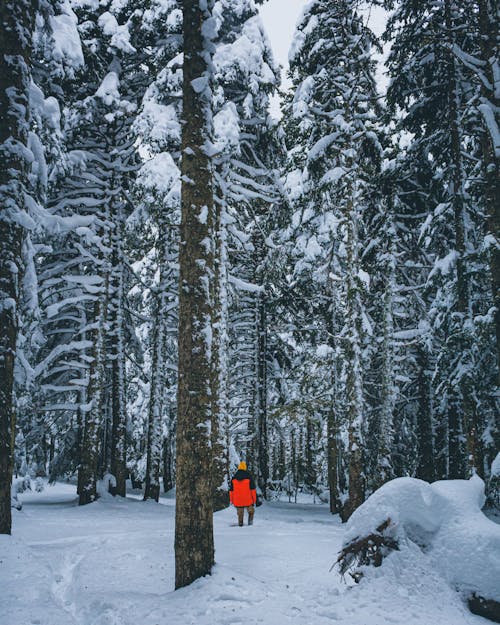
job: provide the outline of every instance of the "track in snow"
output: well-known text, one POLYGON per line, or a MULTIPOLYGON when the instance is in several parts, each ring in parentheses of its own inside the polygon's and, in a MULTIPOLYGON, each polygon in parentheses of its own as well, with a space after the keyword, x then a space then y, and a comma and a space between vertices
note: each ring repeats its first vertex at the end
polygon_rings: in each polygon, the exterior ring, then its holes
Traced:
POLYGON ((336 572, 329 571, 342 541, 343 529, 337 517, 332 517, 323 505, 267 504, 257 509, 254 526, 235 527, 235 510, 231 509, 215 514, 214 525, 217 563, 211 576, 198 580, 189 587, 173 592, 174 576, 174 500, 162 499, 162 505, 134 500, 105 499, 83 508, 76 506, 74 486, 60 484, 24 497, 24 509, 14 515, 14 538, 0 540, 0 588, 9 590, 0 594, 0 625, 338 625, 476 625, 489 623, 469 613, 456 593, 428 567, 424 554, 416 553, 413 563, 400 562, 396 553, 373 576, 355 587, 344 584, 336 572))

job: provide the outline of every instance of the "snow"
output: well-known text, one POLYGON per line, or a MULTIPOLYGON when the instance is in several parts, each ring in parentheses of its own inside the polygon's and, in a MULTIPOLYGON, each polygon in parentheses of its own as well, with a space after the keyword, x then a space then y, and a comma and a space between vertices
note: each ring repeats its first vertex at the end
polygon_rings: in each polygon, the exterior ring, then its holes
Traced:
POLYGON ((415 553, 414 546, 420 546, 426 554, 431 565, 452 587, 462 591, 467 599, 475 592, 488 599, 500 600, 500 527, 488 519, 481 511, 485 501, 484 482, 475 474, 470 480, 455 480, 439 481, 432 484, 413 478, 397 478, 385 484, 354 512, 347 525, 345 541, 349 542, 358 537, 370 534, 388 518, 392 522, 387 532, 399 542, 402 555, 413 561, 415 553))
POLYGON ((102 99, 106 105, 110 106, 115 103, 119 103, 120 99, 119 87, 120 85, 119 78, 116 72, 112 71, 105 76, 96 93, 96 96, 102 99))
POLYGON ((500 451, 496 456, 491 466, 491 477, 500 477, 500 451))
POLYGON ((115 48, 125 53, 132 53, 137 52, 130 42, 130 32, 127 25, 119 25, 119 24, 115 16, 109 12, 105 12, 98 18, 98 25, 101 27, 104 34, 111 37, 110 44, 115 48))
POLYGON ((239 118, 236 106, 233 102, 228 102, 223 107, 213 118, 214 136, 214 150, 217 152, 225 152, 229 154, 238 154, 240 151, 240 133, 239 118))
POLYGON ((137 183, 144 188, 151 191, 155 191, 163 196, 165 205, 174 206, 180 201, 180 171, 169 152, 163 152, 155 155, 140 168, 137 183))
POLYGON ((75 69, 82 67, 84 63, 83 53, 80 39, 77 28, 78 19, 70 6, 69 2, 66 0, 60 3, 61 14, 50 17, 50 24, 52 32, 53 44, 51 53, 55 60, 64 64, 70 76, 72 76, 75 69))
POLYGON ((408 567, 407 553, 397 552, 387 558, 386 564, 356 586, 343 583, 336 571, 329 571, 344 538, 344 528, 325 505, 272 503, 257 508, 254 526, 237 528, 234 508, 219 512, 214 517, 216 564, 212 575, 198 580, 189 587, 174 592, 174 498, 170 495, 162 496, 160 505, 141 501, 139 491, 125 500, 107 496, 88 506, 78 508, 74 484, 57 484, 39 492, 22 493, 23 510, 13 512, 14 537, 0 536, 0 613, 6 625, 158 625, 163 622, 172 625, 333 625, 385 625, 389 623, 405 625, 479 625, 488 621, 470 614, 459 596, 429 564, 429 558, 415 546, 408 549, 412 559, 408 567))

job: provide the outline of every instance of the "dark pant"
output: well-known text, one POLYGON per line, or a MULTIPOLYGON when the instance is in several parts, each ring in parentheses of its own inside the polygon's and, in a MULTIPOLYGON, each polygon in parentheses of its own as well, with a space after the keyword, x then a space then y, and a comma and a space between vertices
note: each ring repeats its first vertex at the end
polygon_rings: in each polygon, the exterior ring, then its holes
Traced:
MULTIPOLYGON (((245 507, 237 507, 237 511, 238 521, 239 526, 243 526, 244 519, 244 515, 245 507)), ((248 525, 252 525, 253 521, 254 512, 255 510, 253 505, 247 507, 246 508, 248 512, 248 525)))

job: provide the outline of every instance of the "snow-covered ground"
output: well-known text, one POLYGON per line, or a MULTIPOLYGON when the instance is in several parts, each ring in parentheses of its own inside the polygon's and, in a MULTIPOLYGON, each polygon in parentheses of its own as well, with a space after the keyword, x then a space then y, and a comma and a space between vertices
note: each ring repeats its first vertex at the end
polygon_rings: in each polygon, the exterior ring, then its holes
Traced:
POLYGON ((234 508, 215 514, 216 565, 211 576, 197 581, 190 587, 174 592, 174 501, 166 496, 159 505, 130 498, 126 500, 107 498, 82 508, 77 507, 74 485, 58 484, 38 493, 30 492, 20 495, 24 505, 22 511, 13 511, 14 533, 12 537, 0 536, 0 625, 333 625, 485 625, 490 622, 469 613, 459 596, 431 566, 428 558, 416 546, 411 556, 397 552, 390 555, 381 569, 376 569, 357 586, 344 583, 335 571, 329 570, 342 543, 344 530, 337 517, 332 517, 324 505, 276 503, 267 504, 257 509, 254 527, 236 527, 234 508))

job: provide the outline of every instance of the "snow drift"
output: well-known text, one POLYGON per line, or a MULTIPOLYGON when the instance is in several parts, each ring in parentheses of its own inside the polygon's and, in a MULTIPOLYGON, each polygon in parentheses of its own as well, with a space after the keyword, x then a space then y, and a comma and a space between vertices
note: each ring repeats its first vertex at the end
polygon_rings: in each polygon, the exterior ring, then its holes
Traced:
POLYGON ((417 544, 427 557, 430 565, 467 599, 478 597, 498 611, 500 600, 500 526, 488 519, 481 511, 485 501, 484 482, 476 475, 469 480, 438 481, 432 484, 413 478, 398 478, 387 483, 369 497, 365 503, 356 510, 348 521, 343 547, 338 560, 341 571, 345 572, 349 570, 355 579, 359 579, 371 564, 379 565, 389 552, 396 550, 409 555, 417 544))

